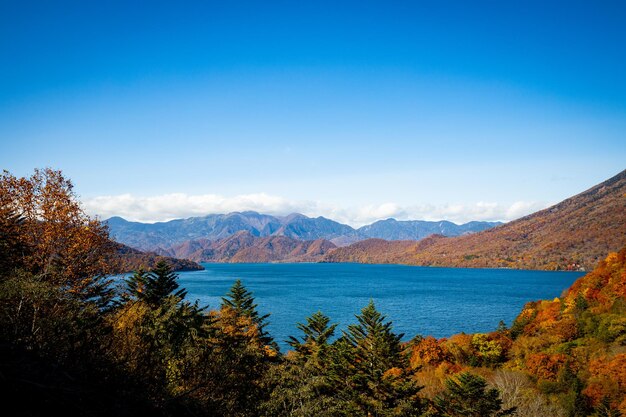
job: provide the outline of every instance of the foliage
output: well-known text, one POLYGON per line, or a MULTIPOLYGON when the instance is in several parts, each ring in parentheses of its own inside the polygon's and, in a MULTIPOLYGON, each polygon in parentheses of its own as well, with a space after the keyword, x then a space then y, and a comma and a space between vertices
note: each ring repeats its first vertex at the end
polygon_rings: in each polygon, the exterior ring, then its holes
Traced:
POLYGON ((330 416, 345 415, 350 408, 348 403, 337 395, 337 390, 329 374, 331 357, 330 352, 332 348, 328 342, 333 335, 337 324, 329 325, 330 318, 318 311, 306 319, 306 324, 300 323, 296 326, 304 334, 299 338, 291 336, 289 343, 294 349, 279 363, 272 367, 266 380, 269 386, 270 396, 262 406, 265 416, 330 416))
POLYGON ((585 415, 594 411, 607 413, 626 412, 626 385, 622 374, 623 362, 623 349, 626 338, 625 302, 626 290, 626 247, 619 252, 609 254, 596 269, 575 282, 563 297, 550 301, 528 303, 513 325, 518 335, 511 350, 510 365, 527 372, 535 378, 538 388, 547 394, 557 398, 570 415, 585 415))
POLYGON ((226 296, 222 298, 222 309, 229 309, 235 312, 237 315, 249 318, 251 323, 255 328, 258 333, 258 337, 261 342, 274 350, 278 350, 278 347, 271 337, 265 330, 270 314, 260 315, 257 310, 257 305, 251 292, 247 290, 238 278, 233 285, 226 296))
POLYGON ((435 398, 434 403, 434 411, 433 416, 442 417, 491 417, 513 415, 516 409, 512 408, 502 410, 502 401, 499 397, 499 393, 497 389, 487 387, 487 382, 482 378, 467 372, 463 372, 456 376, 448 379, 445 384, 446 388, 444 392, 435 398))
POLYGON ((385 318, 377 309, 372 301, 362 309, 361 314, 356 316, 357 324, 352 324, 339 340, 333 344, 333 359, 330 374, 336 386, 342 387, 342 398, 346 399, 356 412, 366 415, 379 416, 404 416, 419 415, 423 408, 423 401, 418 395, 421 388, 413 380, 408 358, 400 342, 402 336, 392 332, 392 322, 385 322, 385 318))
POLYGON ((104 275, 112 271, 111 266, 106 262, 112 251, 107 230, 98 220, 89 218, 82 209, 73 190, 73 183, 64 177, 61 172, 47 168, 43 170, 36 170, 30 178, 17 178, 6 171, 0 176, 0 206, 10 210, 16 215, 23 219, 19 233, 16 237, 16 244, 30 249, 21 259, 27 270, 56 285, 68 287, 68 292, 77 296, 86 298, 101 296, 107 285, 104 275))
POLYGON ((297 328, 303 332, 303 336, 300 340, 295 337, 291 336, 288 342, 291 347, 306 356, 315 355, 319 355, 321 350, 328 346, 328 341, 334 334, 337 324, 329 325, 331 319, 319 311, 306 318, 307 324, 298 323, 297 328))
POLYGON ((26 255, 28 249, 19 237, 24 222, 24 218, 15 213, 16 212, 7 205, 0 205, 0 278, 10 274, 16 268, 23 267, 23 261, 26 255))
POLYGON ((515 417, 534 417, 538 416, 565 417, 565 409, 546 395, 540 393, 527 374, 517 371, 499 369, 494 374, 491 382, 494 387, 499 390, 502 401, 502 406, 504 409, 515 408, 515 417))
POLYGON ((179 285, 176 281, 178 277, 169 265, 164 261, 159 261, 154 269, 148 274, 141 270, 133 274, 127 284, 127 288, 131 294, 135 298, 143 300, 151 306, 159 306, 165 299, 171 295, 180 299, 184 299, 188 292, 183 289, 178 289, 179 285))

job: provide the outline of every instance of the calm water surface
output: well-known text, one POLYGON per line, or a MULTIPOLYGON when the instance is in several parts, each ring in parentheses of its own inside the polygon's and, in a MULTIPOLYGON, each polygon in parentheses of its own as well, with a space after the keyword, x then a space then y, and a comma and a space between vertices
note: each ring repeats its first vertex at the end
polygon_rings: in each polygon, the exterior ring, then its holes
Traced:
POLYGON ((509 325, 526 302, 539 299, 551 299, 559 295, 584 273, 576 272, 516 271, 518 270, 437 268, 390 265, 343 264, 203 264, 205 271, 180 272, 180 285, 187 288, 189 300, 199 299, 201 304, 216 308, 235 280, 239 278, 254 295, 261 313, 271 313, 268 330, 285 351, 288 335, 300 335, 295 325, 319 309, 342 329, 356 321, 354 317, 372 298, 378 309, 392 321, 396 332, 405 334, 405 341, 418 334, 444 337, 461 332, 485 332, 494 330, 501 319, 509 325))

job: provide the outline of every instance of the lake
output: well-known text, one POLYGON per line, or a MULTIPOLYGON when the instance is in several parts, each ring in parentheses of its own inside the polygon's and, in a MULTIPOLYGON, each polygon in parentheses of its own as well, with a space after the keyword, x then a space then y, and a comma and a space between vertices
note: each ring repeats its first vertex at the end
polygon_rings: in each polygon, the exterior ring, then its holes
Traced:
POLYGON ((436 268, 395 265, 337 264, 205 264, 205 271, 179 272, 180 284, 188 290, 188 300, 198 299, 202 305, 216 308, 237 277, 254 294, 260 314, 271 313, 268 330, 284 351, 288 347, 284 341, 291 335, 300 335, 295 324, 318 310, 329 316, 333 323, 339 323, 338 329, 345 329, 347 325, 356 322, 354 317, 372 298, 378 309, 392 322, 395 332, 405 334, 404 341, 418 334, 445 337, 458 333, 488 332, 495 329, 501 319, 509 326, 526 302, 541 299, 552 299, 558 296, 584 273, 580 272, 558 272, 493 269, 436 268))

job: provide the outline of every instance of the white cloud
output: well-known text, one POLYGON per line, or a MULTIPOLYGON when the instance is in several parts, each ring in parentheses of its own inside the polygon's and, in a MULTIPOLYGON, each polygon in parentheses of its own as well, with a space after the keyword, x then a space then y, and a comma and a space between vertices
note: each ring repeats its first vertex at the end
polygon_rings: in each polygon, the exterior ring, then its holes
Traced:
POLYGON ((491 202, 479 202, 471 204, 421 205, 402 206, 391 202, 346 208, 317 201, 306 200, 300 201, 261 193, 249 194, 227 197, 215 194, 193 195, 176 193, 146 197, 135 196, 128 194, 95 197, 84 201, 84 207, 88 213, 104 219, 114 216, 120 216, 128 220, 146 222, 153 222, 211 214, 250 210, 273 215, 285 215, 296 212, 313 217, 322 216, 357 227, 379 220, 393 217, 399 220, 448 220, 457 223, 462 223, 473 220, 496 221, 509 221, 547 207, 546 203, 519 201, 508 205, 491 202))

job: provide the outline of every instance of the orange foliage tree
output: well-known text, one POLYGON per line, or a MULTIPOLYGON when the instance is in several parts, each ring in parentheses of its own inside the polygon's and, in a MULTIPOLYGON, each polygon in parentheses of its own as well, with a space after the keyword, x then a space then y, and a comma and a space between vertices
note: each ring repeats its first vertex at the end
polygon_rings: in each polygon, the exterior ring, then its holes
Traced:
POLYGON ((29 177, 18 178, 5 170, 0 176, 0 207, 23 218, 17 237, 22 245, 29 249, 24 256, 23 263, 28 270, 53 284, 67 288, 68 292, 88 297, 92 296, 100 281, 99 277, 113 271, 108 261, 113 251, 106 227, 99 221, 88 216, 81 207, 73 188, 72 182, 64 177, 61 171, 48 168, 42 170, 38 169, 29 177))
POLYGON ((594 406, 599 405, 603 400, 608 399, 614 408, 619 408, 620 412, 626 413, 626 398, 623 397, 626 392, 626 354, 619 354, 612 358, 602 357, 590 362, 589 369, 591 376, 587 387, 583 392, 586 396, 590 398, 594 406))
POLYGON ((410 361, 411 368, 416 369, 426 366, 438 367, 441 363, 451 361, 451 355, 446 346, 433 337, 432 336, 428 336, 412 346, 410 361))

